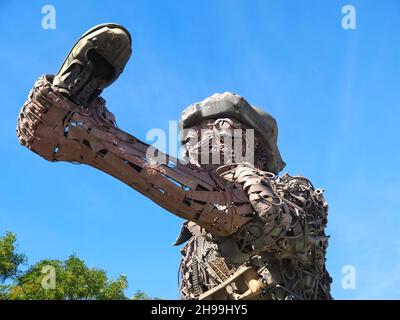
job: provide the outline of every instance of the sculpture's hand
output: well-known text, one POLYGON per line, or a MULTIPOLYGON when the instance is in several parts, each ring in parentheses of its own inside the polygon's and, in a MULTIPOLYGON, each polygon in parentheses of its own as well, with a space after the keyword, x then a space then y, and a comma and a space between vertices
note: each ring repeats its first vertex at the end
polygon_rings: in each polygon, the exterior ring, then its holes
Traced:
POLYGON ((49 161, 65 161, 92 164, 94 159, 98 156, 105 156, 105 144, 109 143, 116 144, 115 139, 135 139, 116 128, 114 115, 106 109, 104 100, 99 97, 95 99, 86 107, 79 106, 65 97, 51 84, 52 76, 48 75, 39 78, 30 92, 28 98, 21 111, 18 120, 17 133, 20 143, 49 161))
POLYGON ((70 110, 61 107, 62 103, 66 99, 60 96, 56 97, 52 91, 50 81, 52 81, 52 76, 44 76, 39 78, 29 93, 28 97, 19 115, 17 129, 17 133, 20 143, 49 161, 53 161, 57 160, 57 154, 63 134, 64 128, 64 119, 70 110), (53 100, 59 102, 60 107, 52 108, 53 100))

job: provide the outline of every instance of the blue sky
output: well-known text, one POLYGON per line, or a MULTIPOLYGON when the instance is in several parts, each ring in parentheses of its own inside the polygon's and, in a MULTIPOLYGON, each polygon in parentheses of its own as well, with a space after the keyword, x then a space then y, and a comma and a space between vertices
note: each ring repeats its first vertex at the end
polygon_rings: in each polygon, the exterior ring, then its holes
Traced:
POLYGON ((46 257, 64 259, 74 252, 86 261, 89 266, 104 268, 114 278, 123 273, 129 277, 128 295, 140 289, 154 296, 177 299, 177 270, 180 259, 179 248, 171 246, 179 231, 181 221, 118 181, 89 167, 62 163, 48 163, 19 145, 15 133, 17 115, 35 79, 43 73, 55 73, 75 40, 88 28, 103 22, 115 22, 125 25, 132 32, 134 53, 122 76, 104 95, 121 128, 142 139, 151 128, 168 129, 168 121, 177 120, 185 107, 216 92, 232 91, 244 96, 251 103, 261 107, 276 117, 279 127, 279 146, 287 166, 284 171, 309 177, 316 186, 325 188, 330 207, 328 232, 331 236, 327 264, 334 281, 332 294, 338 299, 400 299, 399 179, 400 53, 400 2, 395 0, 333 1, 254 1, 219 0, 191 1, 14 1, 0 0, 0 26, 3 33, 0 54, 1 67, 0 96, 2 115, 0 130, 0 235, 9 229, 17 234, 20 250, 27 254, 31 263, 46 257), (341 26, 341 7, 346 4, 355 5, 357 17, 357 30, 344 30, 341 26), (41 29, 42 7, 48 4, 56 6, 56 30, 41 29), (343 290, 341 268, 349 264, 356 268, 356 290, 343 290))

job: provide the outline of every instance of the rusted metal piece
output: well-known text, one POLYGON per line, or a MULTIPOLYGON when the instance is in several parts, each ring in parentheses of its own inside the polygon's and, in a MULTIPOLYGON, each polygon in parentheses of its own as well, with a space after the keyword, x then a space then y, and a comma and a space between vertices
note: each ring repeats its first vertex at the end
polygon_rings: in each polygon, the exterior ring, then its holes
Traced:
POLYGON ((268 156, 268 160, 263 165, 263 170, 278 173, 284 168, 286 164, 282 159, 277 145, 278 133, 278 128, 275 119, 263 110, 251 105, 241 96, 230 92, 226 92, 221 94, 217 93, 200 102, 188 106, 182 113, 180 124, 180 128, 182 133, 182 140, 185 141, 189 136, 184 133, 185 129, 192 129, 198 127, 199 123, 203 122, 208 119, 219 119, 227 120, 231 124, 236 122, 237 127, 245 127, 254 129, 260 137, 263 143, 264 155, 268 156))
MULTIPOLYGON (((238 185, 219 179, 212 173, 190 164, 185 165, 165 154, 166 163, 152 163, 145 155, 152 147, 116 127, 115 115, 108 111, 102 98, 95 99, 87 108, 83 108, 64 97, 51 84, 52 76, 43 76, 35 84, 19 115, 17 132, 20 143, 49 161, 64 161, 89 165, 115 177, 152 200, 165 209, 178 216, 196 223, 218 237, 226 237, 234 233, 250 220, 254 211, 250 205, 245 193, 238 185)), ((161 153, 153 150, 150 154, 161 153)))
POLYGON ((252 220, 240 228, 238 232, 225 239, 216 239, 207 231, 194 226, 190 223, 183 226, 193 235, 181 251, 183 256, 180 268, 181 278, 180 288, 183 299, 331 299, 330 292, 331 279, 325 267, 325 256, 329 238, 325 234, 328 206, 320 189, 315 189, 309 180, 301 176, 293 177, 287 174, 279 178, 271 173, 262 171, 245 164, 232 164, 220 167, 216 172, 226 180, 241 184, 246 192, 252 206, 257 214, 252 220), (211 269, 217 259, 223 259, 224 278, 211 269), (192 282, 193 274, 193 261, 196 261, 196 282, 192 282), (253 270, 245 276, 242 270, 253 270))

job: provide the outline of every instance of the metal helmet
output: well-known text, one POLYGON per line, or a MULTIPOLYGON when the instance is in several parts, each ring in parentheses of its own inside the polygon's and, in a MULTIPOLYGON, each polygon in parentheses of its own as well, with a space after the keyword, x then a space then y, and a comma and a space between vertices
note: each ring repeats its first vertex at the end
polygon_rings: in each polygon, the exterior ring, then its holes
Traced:
MULTIPOLYGON (((280 172, 286 165, 282 159, 277 144, 277 140, 278 130, 276 120, 270 115, 264 111, 256 107, 252 106, 242 97, 236 94, 230 92, 226 92, 222 94, 217 93, 200 102, 188 106, 182 113, 180 123, 180 130, 186 129, 198 124, 204 120, 209 119, 232 118, 256 130, 263 139, 267 148, 266 152, 271 155, 269 163, 267 165, 269 171, 275 173, 280 172)), ((182 141, 186 140, 186 136, 182 136, 182 141)))

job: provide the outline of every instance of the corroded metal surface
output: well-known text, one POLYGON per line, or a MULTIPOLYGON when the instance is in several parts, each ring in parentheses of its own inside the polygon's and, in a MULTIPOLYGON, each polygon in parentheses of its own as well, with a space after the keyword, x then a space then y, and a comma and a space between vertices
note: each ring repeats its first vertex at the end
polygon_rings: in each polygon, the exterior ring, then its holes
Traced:
POLYGON ((115 177, 141 193, 172 213, 182 218, 193 221, 218 236, 225 237, 234 233, 243 225, 249 221, 253 212, 245 192, 234 184, 219 177, 214 173, 189 164, 183 165, 175 159, 165 155, 166 163, 153 163, 145 156, 150 146, 117 128, 114 116, 105 108, 105 101, 99 97, 86 108, 81 107, 62 96, 51 84, 51 77, 41 77, 36 83, 20 113, 17 130, 20 143, 49 161, 65 161, 90 165, 115 177))
POLYGON ((215 239, 212 234, 189 223, 185 226, 193 236, 182 250, 183 257, 180 269, 181 275, 181 295, 185 299, 330 299, 330 287, 331 279, 325 267, 325 255, 328 244, 328 238, 325 234, 328 206, 320 189, 314 189, 309 180, 303 177, 293 177, 287 174, 279 178, 270 173, 261 171, 243 164, 221 167, 219 171, 222 178, 242 184, 257 215, 236 233, 225 239, 215 239), (252 278, 246 280, 247 286, 243 286, 243 279, 237 278, 244 269, 252 268, 252 278), (224 277, 214 270, 215 263, 221 266, 218 270, 224 277), (250 283, 255 284, 252 291, 250 283))

